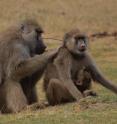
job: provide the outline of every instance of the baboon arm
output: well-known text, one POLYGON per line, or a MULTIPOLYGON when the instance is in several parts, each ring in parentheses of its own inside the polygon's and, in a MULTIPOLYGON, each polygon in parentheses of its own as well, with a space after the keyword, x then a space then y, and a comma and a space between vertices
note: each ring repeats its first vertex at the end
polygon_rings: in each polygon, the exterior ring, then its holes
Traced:
POLYGON ((116 93, 117 93, 117 85, 113 84, 111 81, 107 80, 98 68, 97 68, 95 63, 92 59, 91 57, 89 62, 90 64, 89 65, 89 69, 91 73, 93 80, 100 83, 100 84, 109 89, 116 93))
POLYGON ((64 86, 66 86, 66 87, 73 97, 78 101, 79 101, 79 100, 82 96, 82 95, 78 89, 76 87, 71 79, 71 70, 70 72, 71 68, 71 58, 69 57, 72 57, 68 55, 70 54, 66 52, 68 51, 64 50, 62 52, 61 50, 58 56, 55 60, 54 63, 57 69, 59 77, 64 86))
POLYGON ((40 71, 44 70, 49 60, 56 54, 56 50, 52 50, 54 51, 50 50, 52 51, 46 52, 40 55, 36 55, 33 57, 28 58, 19 62, 15 67, 13 75, 14 77, 20 79, 27 76, 31 75, 35 72, 40 70, 40 71))

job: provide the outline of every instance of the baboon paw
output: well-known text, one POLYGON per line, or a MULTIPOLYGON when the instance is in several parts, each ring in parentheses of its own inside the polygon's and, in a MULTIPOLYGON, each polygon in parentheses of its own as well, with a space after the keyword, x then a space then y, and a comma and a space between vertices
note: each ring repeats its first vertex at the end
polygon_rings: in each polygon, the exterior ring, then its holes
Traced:
POLYGON ((90 96, 95 96, 93 97, 98 96, 96 92, 91 90, 87 90, 83 92, 83 96, 85 97, 90 96))

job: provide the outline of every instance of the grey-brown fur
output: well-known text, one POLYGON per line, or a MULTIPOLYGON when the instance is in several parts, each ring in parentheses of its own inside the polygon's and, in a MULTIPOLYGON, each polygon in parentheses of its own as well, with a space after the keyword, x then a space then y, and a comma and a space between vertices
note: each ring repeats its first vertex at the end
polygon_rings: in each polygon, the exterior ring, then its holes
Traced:
POLYGON ((32 20, 27 20, 23 22, 16 26, 10 27, 9 29, 4 32, 0 34, 0 111, 5 112, 10 112, 15 113, 20 111, 26 107, 26 106, 35 102, 37 102, 37 99, 35 87, 37 81, 41 76, 49 60, 54 56, 55 52, 55 51, 48 52, 44 53, 46 47, 43 42, 42 35, 43 31, 36 21, 32 20))
POLYGON ((77 29, 75 29, 65 34, 65 36, 63 44, 60 48, 57 55, 48 65, 45 73, 44 82, 44 89, 46 93, 47 98, 50 105, 54 105, 66 102, 70 102, 76 100, 78 101, 83 96, 92 95, 96 95, 96 93, 91 90, 90 89, 91 84, 91 80, 93 80, 99 83, 105 87, 116 93, 117 93, 117 86, 113 84, 104 77, 99 70, 96 65, 88 51, 87 46, 88 45, 87 43, 88 39, 86 35, 82 33, 77 29), (84 79, 80 78, 80 72, 83 77, 83 78, 84 79), (76 81, 81 81, 80 84, 76 84, 79 83, 76 81), (80 85, 81 83, 81 87, 80 85))

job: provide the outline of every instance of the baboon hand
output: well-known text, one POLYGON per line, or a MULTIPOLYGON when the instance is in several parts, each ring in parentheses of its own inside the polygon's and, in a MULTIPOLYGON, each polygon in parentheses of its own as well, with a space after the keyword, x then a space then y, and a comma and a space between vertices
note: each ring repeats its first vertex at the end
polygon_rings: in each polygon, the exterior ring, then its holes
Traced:
POLYGON ((46 57, 47 55, 48 59, 52 59, 53 58, 57 55, 58 49, 50 49, 52 50, 48 50, 44 53, 46 57))

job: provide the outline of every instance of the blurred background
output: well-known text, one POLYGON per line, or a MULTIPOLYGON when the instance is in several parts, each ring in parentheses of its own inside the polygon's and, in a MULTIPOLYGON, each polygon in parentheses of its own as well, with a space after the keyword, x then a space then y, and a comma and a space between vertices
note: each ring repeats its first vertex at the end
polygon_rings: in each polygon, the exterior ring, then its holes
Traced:
POLYGON ((36 18, 38 21, 44 28, 47 34, 56 35, 62 35, 68 30, 75 27, 79 27, 80 29, 85 31, 88 32, 100 31, 105 30, 109 31, 114 30, 117 28, 117 0, 89 0, 91 1, 85 0, 0 0, 0 31, 7 27, 11 24, 15 23, 20 20, 27 18, 27 17, 36 18))

